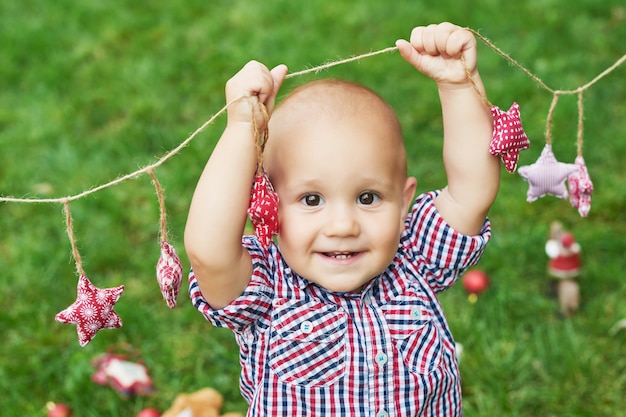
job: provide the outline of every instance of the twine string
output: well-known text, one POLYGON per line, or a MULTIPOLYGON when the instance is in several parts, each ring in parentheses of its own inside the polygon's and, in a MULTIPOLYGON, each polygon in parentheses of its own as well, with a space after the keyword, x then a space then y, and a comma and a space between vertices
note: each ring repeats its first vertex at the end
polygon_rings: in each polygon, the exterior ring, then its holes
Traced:
POLYGON ((161 186, 152 168, 147 171, 150 176, 155 187, 159 204, 160 212, 160 226, 161 242, 167 241, 167 234, 166 213, 166 209, 164 199, 164 194, 161 186))
POLYGON ((77 247, 77 245, 73 230, 73 224, 71 212, 69 205, 70 201, 66 199, 63 203, 64 210, 66 222, 66 232, 70 241, 72 250, 72 254, 75 262, 77 272, 81 277, 86 275, 82 265, 82 261, 80 253, 77 247))
POLYGON ((324 70, 332 67, 349 63, 353 62, 378 55, 384 54, 395 51, 399 48, 395 46, 379 50, 335 61, 330 62, 311 68, 291 73, 286 75, 285 79, 295 78, 306 74, 313 73, 318 73, 324 70))
POLYGON ((252 124, 256 147, 257 157, 257 166, 256 175, 260 176, 264 174, 263 165, 263 155, 265 146, 269 137, 268 125, 269 119, 269 114, 265 105, 258 100, 258 96, 255 100, 252 96, 246 96, 248 102, 250 107, 252 124), (258 127, 256 111, 260 112, 264 120, 262 128, 258 127))
POLYGON ((466 64, 464 55, 461 55, 461 61, 468 80, 473 88, 480 97, 484 104, 489 108, 493 107, 492 103, 488 100, 487 96, 481 91, 473 78, 470 71, 466 64))
MULTIPOLYGON (((128 180, 136 178, 160 166, 177 154, 220 116, 235 102, 243 98, 243 96, 236 98, 225 105, 178 145, 152 164, 143 167, 135 171, 104 184, 100 185, 77 194, 59 198, 28 198, 0 197, 0 202, 23 203, 65 203, 83 198, 107 188, 115 186, 128 180)), ((491 49, 500 55, 532 79, 537 84, 554 95, 549 118, 550 120, 557 95, 576 94, 589 88, 608 75, 626 61, 626 54, 588 83, 574 90, 555 90, 549 87, 535 75, 512 58, 489 40, 474 29, 466 28, 491 49)), ((394 46, 352 57, 331 62, 304 70, 288 74, 285 78, 293 78, 312 73, 316 73, 335 66, 353 62, 378 55, 396 51, 398 47, 394 46)))
MULTIPOLYGON (((163 191, 153 171, 177 154, 227 110, 234 103, 246 98, 251 106, 254 135, 257 149, 257 175, 263 174, 263 151, 268 139, 267 123, 269 119, 269 115, 264 105, 257 100, 255 105, 251 97, 244 95, 231 100, 199 127, 177 146, 153 163, 104 184, 85 190, 78 194, 57 198, 28 198, 0 197, 0 202, 23 203, 63 203, 66 223, 66 232, 70 241, 73 256, 78 274, 85 277, 81 256, 74 235, 72 217, 70 207, 70 202, 80 199, 105 189, 135 178, 147 173, 152 178, 157 194, 160 210, 160 229, 162 242, 167 239, 166 215, 163 191), (264 126, 261 130, 257 124, 255 111, 261 111, 264 120, 264 126)), ((569 94, 578 94, 578 128, 577 147, 578 155, 582 156, 583 136, 583 92, 608 75, 626 61, 626 54, 590 81, 574 90, 555 90, 546 85, 541 79, 521 65, 480 33, 470 28, 466 28, 490 48, 524 73, 540 86, 554 95, 548 113, 545 135, 547 144, 552 144, 552 125, 554 112, 560 95, 569 94)), ((394 46, 356 56, 327 63, 311 68, 286 75, 286 79, 298 77, 310 73, 316 73, 332 67, 391 52, 399 49, 394 46)), ((478 92, 485 104, 491 107, 491 103, 478 87, 472 77, 465 63, 464 57, 460 56, 471 85, 478 92)))
POLYGON ((577 156, 582 156, 583 140, 583 128, 584 128, 583 124, 584 114, 583 116, 584 111, 583 104, 583 92, 582 90, 578 92, 578 119, 577 142, 577 156))
POLYGON ((549 109, 547 118, 546 123, 545 135, 546 143, 550 145, 552 144, 552 131, 553 117, 560 93, 558 91, 554 91, 552 101, 549 109))
POLYGON ((554 90, 545 84, 541 79, 524 67, 519 63, 502 50, 495 45, 494 43, 474 29, 468 28, 464 28, 471 32, 491 49, 520 70, 534 81, 543 88, 548 91, 554 93, 554 90))
POLYGON ((168 152, 154 163, 143 167, 138 170, 96 187, 89 189, 77 194, 59 198, 50 198, 46 199, 30 198, 0 197, 0 202, 25 203, 63 203, 66 201, 74 201, 83 198, 107 188, 112 187, 131 179, 134 179, 146 173, 151 169, 155 169, 166 162, 183 149, 199 134, 210 125, 230 107, 235 102, 243 98, 243 95, 228 103, 212 116, 176 147, 168 152))

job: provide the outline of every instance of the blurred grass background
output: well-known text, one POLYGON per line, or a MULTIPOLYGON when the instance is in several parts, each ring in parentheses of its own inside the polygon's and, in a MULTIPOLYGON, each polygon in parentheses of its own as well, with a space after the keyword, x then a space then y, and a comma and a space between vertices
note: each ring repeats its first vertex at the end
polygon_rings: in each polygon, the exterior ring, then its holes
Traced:
MULTIPOLYGON (((223 88, 226 80, 252 58, 271 66, 285 62, 293 71, 391 46, 398 37, 407 37, 414 26, 447 20, 476 29, 554 89, 574 89, 590 80, 626 53, 626 5, 620 0, 439 1, 294 1, 190 0, 185 2, 29 0, 0 2, 0 148, 0 196, 52 198, 73 195, 151 163, 185 138, 224 105, 223 88)), ((527 185, 520 176, 503 172, 501 192, 490 214, 495 235, 479 267, 489 273, 493 287, 471 305, 459 284, 441 297, 456 338, 465 348, 461 365, 466 416, 617 416, 626 414, 626 331, 611 335, 608 330, 626 315, 625 261, 626 245, 626 174, 623 161, 626 151, 626 67, 620 67, 585 93, 585 159, 595 185, 591 214, 583 220, 567 201, 546 197, 529 205, 525 200, 527 185), (549 297, 544 245, 550 221, 559 219, 575 234, 584 251, 584 271, 580 279, 583 303, 578 314, 567 321, 558 317, 555 301, 549 297)), ((87 275, 98 287, 127 286, 116 308, 125 325, 120 329, 101 331, 86 348, 79 347, 74 326, 55 323, 54 315, 74 301, 77 280, 60 204, 0 204, 0 407, 3 416, 43 416, 46 401, 69 403, 77 416, 133 416, 144 407, 168 408, 177 394, 211 386, 225 395, 225 410, 245 411, 238 389, 238 351, 231 332, 210 327, 188 302, 184 283, 176 310, 169 310, 160 295, 154 271, 159 254, 158 202, 148 175, 71 203, 75 232, 87 275), (111 389, 90 382, 92 358, 124 342, 140 350, 158 391, 153 396, 124 399, 111 389)), ((419 192, 443 186, 440 110, 435 85, 392 53, 285 82, 282 94, 311 77, 346 77, 374 88, 395 107, 404 126, 412 174, 419 179, 419 192)), ((481 43, 479 66, 492 103, 504 108, 517 100, 532 147, 520 157, 520 165, 534 163, 544 145, 545 120, 552 96, 481 43)), ((166 193, 169 235, 188 270, 182 242, 187 209, 198 176, 224 125, 220 118, 178 155, 155 171, 166 193)), ((554 150, 558 160, 572 163, 576 155, 577 97, 563 96, 556 109, 553 130, 554 150)))

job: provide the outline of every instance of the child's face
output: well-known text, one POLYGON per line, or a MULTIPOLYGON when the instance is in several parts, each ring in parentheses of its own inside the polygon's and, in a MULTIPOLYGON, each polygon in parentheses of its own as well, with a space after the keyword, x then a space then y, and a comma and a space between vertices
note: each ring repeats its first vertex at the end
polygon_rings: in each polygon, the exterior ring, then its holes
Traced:
POLYGON ((397 139, 392 139, 388 128, 365 118, 340 117, 301 125, 288 138, 280 138, 280 152, 270 174, 279 197, 280 232, 278 238, 279 246, 286 262, 296 273, 329 290, 340 292, 356 290, 383 271, 392 261, 398 247, 400 235, 404 228, 404 221, 415 190, 416 182, 414 178, 406 178, 404 152, 397 139))

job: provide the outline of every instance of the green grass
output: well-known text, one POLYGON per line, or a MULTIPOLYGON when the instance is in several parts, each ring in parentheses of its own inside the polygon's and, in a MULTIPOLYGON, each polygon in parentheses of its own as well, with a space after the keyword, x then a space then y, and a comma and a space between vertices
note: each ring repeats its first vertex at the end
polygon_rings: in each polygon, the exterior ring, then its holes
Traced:
MULTIPOLYGON (((390 46, 416 25, 447 20, 477 29, 554 89, 573 89, 589 81, 626 52, 626 8, 621 0, 555 0, 458 2, 453 0, 392 2, 368 1, 202 1, 171 2, 27 1, 0 2, 0 148, 0 195, 50 198, 73 195, 149 164, 182 141, 222 106, 224 82, 251 58, 271 66, 284 61, 293 71, 390 46)), ((626 148, 626 88, 623 83, 626 67, 621 67, 585 93, 585 158, 596 187, 590 216, 582 220, 568 202, 548 197, 529 205, 525 200, 527 185, 517 174, 502 173, 502 189, 491 213, 494 237, 479 266, 490 274, 492 288, 472 305, 458 285, 441 298, 456 339, 466 347, 461 365, 466 416, 616 416, 623 412, 626 393, 626 331, 610 336, 609 328, 626 314, 626 286, 624 279, 626 244, 626 172, 622 166, 626 148), (555 301, 548 297, 543 247, 550 222, 558 218, 573 231, 584 249, 584 272, 580 280, 583 300, 579 313, 569 321, 557 318, 555 301)), ((145 406, 167 409, 177 394, 211 386, 225 394, 225 410, 244 411, 245 405, 238 394, 238 353, 231 332, 210 327, 187 301, 184 284, 177 308, 170 311, 161 297, 153 272, 159 255, 158 202, 149 177, 144 176, 72 203, 74 227, 87 275, 99 287, 126 285, 125 293, 116 307, 125 324, 118 330, 102 330, 86 348, 79 348, 74 327, 54 322, 54 315, 74 300, 77 280, 60 204, 0 204, 0 302, 0 406, 3 416, 43 416, 46 401, 68 402, 79 416, 132 416, 145 406), (156 395, 126 399, 90 381, 92 358, 123 342, 139 348, 157 387, 156 395)), ((389 54, 287 82, 282 94, 307 79, 324 76, 350 78, 378 90, 397 110, 405 128, 411 170, 423 192, 443 185, 440 112, 434 83, 412 70, 397 54, 389 54)), ((484 45, 480 46, 480 69, 492 102, 502 107, 518 100, 532 147, 521 155, 520 165, 532 163, 540 154, 551 95, 484 45)), ((178 155, 155 171, 166 192, 169 234, 187 269, 182 242, 186 213, 195 182, 225 123, 220 118, 178 155)), ((572 162, 576 154, 576 96, 561 97, 554 119, 554 149, 558 160, 572 162)))

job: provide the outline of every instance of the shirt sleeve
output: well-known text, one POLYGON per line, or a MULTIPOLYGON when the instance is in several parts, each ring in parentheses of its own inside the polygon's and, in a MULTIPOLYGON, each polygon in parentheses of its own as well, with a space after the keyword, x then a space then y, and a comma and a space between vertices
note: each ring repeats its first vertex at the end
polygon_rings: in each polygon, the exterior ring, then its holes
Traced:
POLYGON ((254 236, 244 236, 242 240, 243 245, 251 255, 253 265, 251 280, 241 295, 227 306, 222 309, 213 309, 204 298, 192 269, 188 277, 189 285, 189 294, 193 305, 212 325, 219 327, 226 327, 237 332, 242 332, 244 328, 254 323, 259 324, 268 323, 274 289, 271 280, 273 275, 270 251, 274 252, 276 249, 273 245, 268 249, 263 248, 254 236))
POLYGON ((463 235, 451 227, 438 212, 433 202, 440 191, 434 191, 418 196, 406 221, 406 228, 401 239, 401 244, 407 252, 412 263, 417 266, 419 275, 425 277, 430 287, 436 292, 440 292, 450 287, 467 268, 478 263, 491 236, 491 224, 487 218, 481 230, 477 235, 471 236, 463 235))

